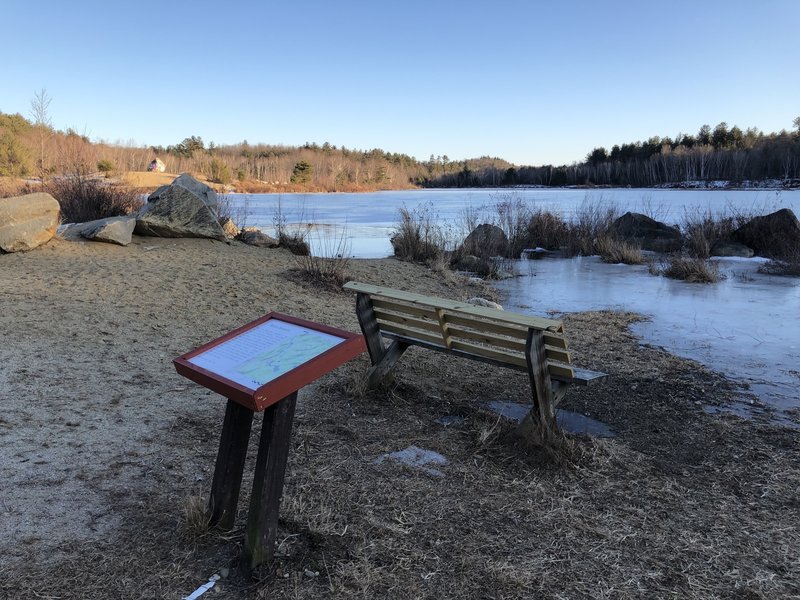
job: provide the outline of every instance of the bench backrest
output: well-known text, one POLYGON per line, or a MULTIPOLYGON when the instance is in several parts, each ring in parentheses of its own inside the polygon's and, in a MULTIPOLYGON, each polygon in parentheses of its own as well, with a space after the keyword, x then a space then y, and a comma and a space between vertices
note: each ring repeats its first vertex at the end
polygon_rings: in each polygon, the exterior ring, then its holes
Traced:
POLYGON ((561 321, 525 315, 397 290, 390 288, 355 282, 344 284, 344 289, 368 295, 381 333, 387 337, 420 342, 424 345, 522 369, 527 369, 525 350, 529 329, 541 331, 545 342, 547 365, 551 378, 559 380, 571 380, 574 374, 561 321))

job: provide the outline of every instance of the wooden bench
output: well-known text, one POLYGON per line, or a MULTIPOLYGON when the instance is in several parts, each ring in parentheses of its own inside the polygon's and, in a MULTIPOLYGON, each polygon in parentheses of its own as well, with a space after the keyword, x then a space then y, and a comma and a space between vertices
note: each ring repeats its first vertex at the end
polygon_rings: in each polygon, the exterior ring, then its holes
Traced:
POLYGON ((607 374, 578 368, 572 365, 562 321, 519 314, 357 282, 348 282, 343 289, 356 292, 356 312, 372 363, 368 376, 368 386, 373 387, 383 380, 408 347, 417 346, 527 372, 530 377, 533 395, 532 418, 549 428, 555 428, 555 409, 569 386, 593 384, 607 379, 607 374), (390 340, 389 346, 385 345, 383 338, 390 340))

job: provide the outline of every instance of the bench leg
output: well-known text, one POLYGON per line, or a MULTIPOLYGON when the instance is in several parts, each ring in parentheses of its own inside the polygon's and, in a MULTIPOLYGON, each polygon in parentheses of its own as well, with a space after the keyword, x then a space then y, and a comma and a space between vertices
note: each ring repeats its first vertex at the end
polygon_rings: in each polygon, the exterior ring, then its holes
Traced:
POLYGON ((254 477, 241 566, 242 570, 247 573, 257 566, 272 560, 277 532, 279 509, 283 489, 285 472, 290 448, 291 433, 297 396, 297 391, 288 396, 265 410, 254 477))
POLYGON ((373 364, 373 367, 367 372, 367 389, 373 389, 379 385, 389 373, 395 364, 409 346, 408 344, 395 340, 384 353, 377 364, 373 364))
POLYGON ((356 312, 360 327, 364 336, 368 352, 373 365, 379 363, 385 352, 385 348, 372 304, 368 295, 363 293, 358 293, 356 300, 356 312))
POLYGON ((364 336, 371 362, 373 366, 367 373, 367 388, 372 389, 378 386, 389 373, 397 361, 408 348, 408 344, 396 340, 386 349, 375 314, 368 294, 358 293, 356 300, 356 311, 360 327, 364 336))
POLYGON ((253 418, 252 410, 229 399, 227 403, 208 507, 210 523, 226 530, 233 529, 239 494, 253 418))
POLYGON ((543 333, 537 330, 530 329, 526 341, 526 360, 532 388, 534 408, 532 412, 541 426, 551 430, 555 428, 554 396, 550 376, 547 368, 546 351, 543 333))

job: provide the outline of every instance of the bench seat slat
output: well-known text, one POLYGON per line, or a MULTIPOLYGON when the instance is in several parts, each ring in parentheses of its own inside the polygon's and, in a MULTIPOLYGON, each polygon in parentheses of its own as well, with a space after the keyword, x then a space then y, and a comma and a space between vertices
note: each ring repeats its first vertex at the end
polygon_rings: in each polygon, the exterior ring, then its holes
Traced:
POLYGON ((407 314, 419 317, 426 317, 432 319, 436 318, 435 312, 434 310, 388 300, 379 298, 371 298, 372 306, 377 310, 392 311, 400 313, 407 314))
MULTIPOLYGON (((365 293, 374 298, 405 301, 417 306, 435 309, 442 308, 448 311, 454 311, 461 312, 467 315, 492 318, 498 318, 496 309, 481 307, 461 302, 456 302, 444 299, 430 297, 373 285, 355 282, 348 282, 342 287, 347 290, 365 293)), ((563 332, 563 326, 561 321, 543 318, 504 312, 500 318, 505 321, 528 327, 556 332, 563 332)))
POLYGON ((399 314, 391 313, 379 309, 374 312, 376 317, 379 321, 385 321, 402 324, 428 331, 440 331, 440 326, 438 321, 427 320, 399 314))
MULTIPOLYGON (((459 325, 495 334, 497 334, 524 340, 527 338, 527 328, 522 328, 510 327, 502 324, 483 321, 477 321, 471 318, 466 318, 462 316, 448 314, 447 317, 448 322, 454 325, 459 325)), ((543 331, 546 345, 565 350, 567 349, 567 342, 563 335, 547 331, 543 331)))
POLYGON ((442 346, 442 349, 447 350, 443 346, 442 338, 440 334, 435 335, 431 333, 388 323, 379 323, 382 335, 385 331, 396 335, 390 337, 407 341, 412 340, 419 340, 424 341, 431 345, 442 346))
MULTIPOLYGON (((451 338, 463 338, 480 342, 507 350, 515 351, 519 354, 508 354, 512 360, 520 359, 524 365, 525 342, 518 339, 511 339, 461 328, 449 326, 448 333, 451 338)), ((437 334, 441 341, 441 325, 437 322, 376 310, 375 313, 381 330, 389 330, 384 323, 395 323, 427 332, 431 332, 435 338, 437 334)), ((548 359, 565 363, 571 363, 570 354, 562 349, 546 346, 546 355, 548 359)), ((406 330, 393 328, 391 332, 401 334, 406 330)), ((453 340, 454 345, 459 340, 453 340)))
MULTIPOLYGON (((505 349, 519 352, 524 355, 526 344, 525 338, 519 339, 513 339, 458 327, 451 327, 448 329, 452 337, 469 339, 505 349)), ((552 346, 546 345, 546 354, 548 359, 554 360, 559 362, 570 363, 571 357, 568 351, 558 348, 552 346)))
MULTIPOLYGON (((448 349, 443 346, 440 339, 436 339, 432 336, 425 335, 430 340, 423 340, 407 333, 388 332, 381 332, 385 337, 428 349, 446 353, 520 371, 527 372, 527 365, 525 359, 512 363, 503 359, 499 360, 495 357, 482 354, 475 354, 458 348, 448 349)), ((583 370, 574 370, 568 365, 564 365, 548 361, 548 371, 552 379, 560 382, 582 386, 601 381, 607 376, 601 373, 583 370), (592 374, 589 379, 584 379, 583 374, 592 374), (603 377, 599 378, 592 375, 598 375, 603 377)))

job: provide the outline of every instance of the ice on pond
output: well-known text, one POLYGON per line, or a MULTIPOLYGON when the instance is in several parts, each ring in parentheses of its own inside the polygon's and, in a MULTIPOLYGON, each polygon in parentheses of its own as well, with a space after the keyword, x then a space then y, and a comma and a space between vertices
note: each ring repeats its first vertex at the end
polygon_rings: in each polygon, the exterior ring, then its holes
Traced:
POLYGON ((443 466, 448 464, 448 460, 440 454, 434 451, 428 450, 412 445, 405 449, 391 453, 384 454, 375 459, 375 464, 381 464, 388 460, 395 461, 434 476, 443 477, 444 473, 437 469, 433 468, 427 465, 434 465, 443 466))
POLYGON ((764 275, 756 272, 763 259, 718 259, 720 270, 728 277, 717 284, 693 284, 648 274, 646 266, 612 265, 602 263, 598 257, 580 257, 571 259, 547 259, 539 261, 520 261, 516 264, 522 276, 496 283, 505 297, 506 310, 546 316, 551 310, 562 313, 605 309, 633 311, 649 318, 632 326, 633 332, 646 343, 662 347, 669 352, 695 360, 722 373, 751 391, 775 411, 777 420, 785 419, 787 411, 800 407, 800 280, 764 275))

